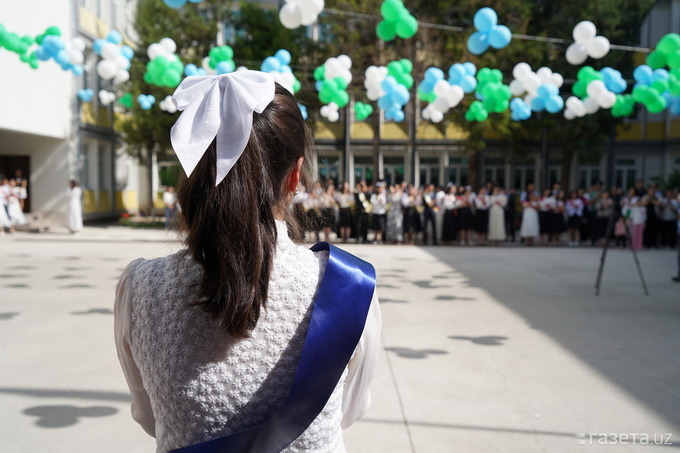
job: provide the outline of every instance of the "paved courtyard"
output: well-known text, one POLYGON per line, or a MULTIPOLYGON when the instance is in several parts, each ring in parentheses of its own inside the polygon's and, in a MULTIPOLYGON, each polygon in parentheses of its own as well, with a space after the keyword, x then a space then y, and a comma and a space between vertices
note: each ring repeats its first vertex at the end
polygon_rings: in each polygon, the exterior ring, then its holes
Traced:
MULTIPOLYGON (((344 433, 349 452, 617 452, 676 451, 680 446, 680 285, 671 282, 677 255, 670 251, 642 251, 639 256, 651 295, 644 296, 631 252, 622 250, 609 251, 600 297, 593 294, 600 249, 502 247, 498 248, 467 248, 349 245, 346 249, 376 264, 384 326, 383 350, 373 388, 373 405, 364 418, 344 433), (673 445, 640 445, 646 441, 673 445)), ((39 235, 22 234, 0 237, 0 430, 0 452, 151 452, 156 444, 130 419, 128 390, 118 364, 112 336, 114 283, 127 262, 137 257, 154 257, 174 252, 180 245, 174 236, 165 232, 91 227, 78 237, 55 233, 39 235)))

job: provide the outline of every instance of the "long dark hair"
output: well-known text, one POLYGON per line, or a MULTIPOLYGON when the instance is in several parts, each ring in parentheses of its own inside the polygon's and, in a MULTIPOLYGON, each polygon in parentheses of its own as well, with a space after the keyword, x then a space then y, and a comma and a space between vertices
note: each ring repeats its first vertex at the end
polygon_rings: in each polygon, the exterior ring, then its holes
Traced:
MULTIPOLYGON (((195 304, 219 320, 228 333, 239 338, 247 338, 258 321, 262 307, 266 308, 269 282, 277 238, 275 213, 286 213, 291 189, 283 187, 303 156, 308 167, 312 160, 306 157, 311 147, 311 134, 305 124, 295 99, 288 91, 277 84, 274 99, 261 114, 254 113, 251 136, 244 152, 222 182, 215 187, 216 163, 216 141, 211 144, 189 178, 184 180, 177 193, 182 212, 187 245, 190 255, 204 268, 195 304)), ((303 182, 311 176, 310 171, 302 171, 303 182)))

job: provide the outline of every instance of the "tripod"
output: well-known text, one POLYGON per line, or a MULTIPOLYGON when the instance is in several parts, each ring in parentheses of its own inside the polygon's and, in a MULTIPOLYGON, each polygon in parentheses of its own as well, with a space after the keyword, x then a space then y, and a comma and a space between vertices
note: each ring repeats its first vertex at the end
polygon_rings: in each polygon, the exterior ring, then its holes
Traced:
MULTIPOLYGON (((608 248, 612 231, 614 224, 614 220, 617 214, 617 208, 616 210, 617 203, 614 203, 614 208, 609 218, 605 234, 605 241, 602 252, 598 274, 595 286, 596 290, 596 296, 599 296, 601 280, 608 248)), ((644 293, 647 297, 649 295, 647 287, 636 252, 632 245, 632 240, 628 240, 640 278, 644 293)), ((625 224, 627 238, 632 239, 632 238, 628 224, 625 224)))

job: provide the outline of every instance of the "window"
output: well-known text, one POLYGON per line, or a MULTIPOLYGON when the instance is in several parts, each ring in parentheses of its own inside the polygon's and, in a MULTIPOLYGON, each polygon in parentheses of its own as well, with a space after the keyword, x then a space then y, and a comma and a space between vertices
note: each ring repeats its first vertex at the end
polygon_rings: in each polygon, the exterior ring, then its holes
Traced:
POLYGON ((421 186, 429 184, 439 185, 440 183, 439 179, 440 163, 440 159, 437 157, 421 157, 419 161, 420 162, 419 169, 420 180, 419 183, 421 186))
POLYGON ((368 184, 372 184, 373 180, 373 160, 371 156, 354 156, 354 168, 355 184, 363 180, 368 184))
POLYGON ((337 182, 339 178, 340 160, 339 156, 318 156, 318 166, 319 174, 322 180, 332 179, 337 182))
POLYGON ((404 181, 405 168, 404 161, 404 157, 398 156, 383 157, 383 166, 384 178, 387 184, 396 184, 400 183, 404 181))
POLYGON ((456 185, 467 185, 469 180, 469 169, 468 167, 469 163, 467 158, 463 158, 457 157, 458 158, 451 157, 449 160, 449 165, 446 172, 447 180, 448 183, 452 183, 456 185))

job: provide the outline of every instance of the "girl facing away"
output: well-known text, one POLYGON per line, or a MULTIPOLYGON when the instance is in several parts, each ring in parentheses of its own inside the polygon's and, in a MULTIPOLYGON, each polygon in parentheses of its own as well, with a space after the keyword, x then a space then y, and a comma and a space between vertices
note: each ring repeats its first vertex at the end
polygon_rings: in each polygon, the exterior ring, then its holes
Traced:
MULTIPOLYGON (((172 255, 150 260, 139 259, 127 265, 116 288, 115 335, 118 355, 132 395, 132 417, 157 440, 157 452, 172 451, 213 440, 234 439, 239 433, 251 432, 277 416, 291 401, 315 396, 290 392, 297 382, 298 363, 311 343, 313 348, 325 338, 308 336, 326 271, 331 268, 333 249, 313 251, 292 242, 288 235, 289 209, 300 180, 306 178, 304 165, 310 151, 310 134, 293 96, 266 74, 248 70, 227 75, 186 78, 173 97, 182 113, 172 132, 172 143, 188 176, 178 190, 186 248, 172 255), (243 143, 243 148, 233 150, 233 143, 243 143)), ((373 286, 368 296, 367 311, 356 341, 351 343, 347 362, 340 363, 341 376, 328 389, 330 396, 300 435, 281 430, 256 435, 254 439, 271 447, 254 447, 237 451, 345 452, 342 431, 366 412, 370 400, 369 389, 379 345, 380 313, 373 286)), ((328 362, 311 367, 318 374, 327 373, 328 362)), ((343 289, 349 282, 335 281, 343 289)))

